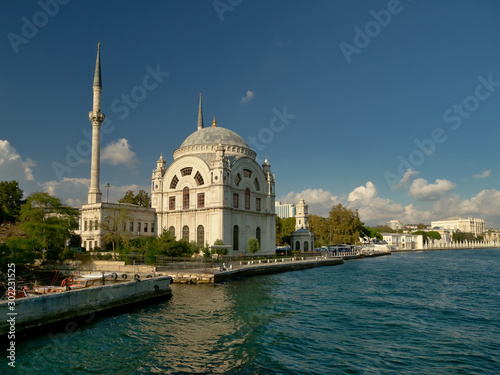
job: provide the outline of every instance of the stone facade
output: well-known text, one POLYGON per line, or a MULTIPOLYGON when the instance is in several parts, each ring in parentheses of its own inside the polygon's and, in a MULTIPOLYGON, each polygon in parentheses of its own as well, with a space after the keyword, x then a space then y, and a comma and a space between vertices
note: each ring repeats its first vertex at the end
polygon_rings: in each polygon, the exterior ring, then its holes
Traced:
POLYGON ((275 180, 267 159, 261 167, 255 160, 256 155, 237 134, 225 128, 217 127, 215 120, 211 128, 198 127, 173 154, 174 161, 167 167, 165 159, 161 155, 152 174, 152 185, 151 189, 152 205, 156 212, 159 233, 165 230, 169 231, 178 239, 184 238, 190 241, 196 241, 200 246, 211 245, 218 239, 231 246, 230 255, 243 254, 247 249, 247 240, 252 237, 259 239, 261 249, 259 254, 273 254, 275 250, 275 180))
POLYGON ((431 228, 440 228, 452 230, 454 232, 459 231, 465 233, 472 233, 476 236, 484 233, 484 220, 476 218, 470 218, 466 219, 458 217, 451 217, 451 218, 439 221, 431 221, 431 228))

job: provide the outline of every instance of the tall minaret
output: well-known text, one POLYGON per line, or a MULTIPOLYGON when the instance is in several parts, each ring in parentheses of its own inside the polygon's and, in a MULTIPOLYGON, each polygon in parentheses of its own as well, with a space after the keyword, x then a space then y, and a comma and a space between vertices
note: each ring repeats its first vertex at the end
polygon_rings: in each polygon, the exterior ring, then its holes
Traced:
POLYGON ((100 45, 98 42, 98 48, 93 87, 93 110, 89 114, 89 118, 92 124, 92 145, 91 168, 91 176, 90 189, 88 195, 88 204, 101 202, 101 198, 102 194, 100 190, 100 128, 105 116, 101 111, 101 96, 102 88, 100 64, 100 45))
POLYGON ((201 91, 200 94, 199 109, 198 118, 198 122, 197 129, 199 130, 204 128, 203 118, 202 107, 202 100, 201 91))

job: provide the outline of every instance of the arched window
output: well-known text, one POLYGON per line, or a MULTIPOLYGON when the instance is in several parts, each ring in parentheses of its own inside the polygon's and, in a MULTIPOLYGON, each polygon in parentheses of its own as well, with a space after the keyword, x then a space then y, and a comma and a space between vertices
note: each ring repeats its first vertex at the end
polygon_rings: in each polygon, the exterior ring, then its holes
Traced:
POLYGON ((257 239, 259 244, 259 248, 261 248, 261 231, 260 227, 257 227, 256 232, 256 239, 257 239))
POLYGON ((183 190, 183 209, 189 209, 190 204, 189 199, 189 189, 190 188, 186 187, 183 190))
POLYGON ((197 229, 197 244, 200 248, 204 246, 204 229, 203 225, 199 225, 197 229))
POLYGON ((204 185, 204 181, 202 176, 198 170, 197 173, 196 173, 194 178, 198 186, 203 185, 204 185))
POLYGON ((295 250, 300 250, 300 242, 298 241, 296 241, 296 246, 295 250))
POLYGON ((256 191, 260 191, 260 186, 257 178, 255 178, 254 183, 254 184, 256 191))
POLYGON ((169 231, 170 235, 174 237, 174 238, 176 237, 175 232, 175 228, 174 226, 170 226, 169 231))
POLYGON ((245 191, 245 209, 249 210, 250 208, 250 189, 247 188, 245 191))
POLYGON ((237 225, 235 225, 233 229, 233 250, 239 250, 239 229, 237 225))
POLYGON ((174 189, 176 188, 177 184, 179 181, 178 177, 175 174, 174 177, 173 177, 170 185, 170 189, 174 189))
POLYGON ((241 177, 239 173, 238 173, 236 177, 235 178, 235 182, 236 186, 239 186, 240 183, 242 178, 241 177))
POLYGON ((182 232, 182 238, 188 241, 189 241, 189 228, 187 225, 183 227, 182 232))
POLYGON ((192 167, 187 167, 182 169, 181 170, 181 175, 184 176, 191 175, 192 171, 192 167))
POLYGON ((308 241, 305 241, 304 244, 304 252, 306 252, 310 249, 308 249, 309 246, 308 241))

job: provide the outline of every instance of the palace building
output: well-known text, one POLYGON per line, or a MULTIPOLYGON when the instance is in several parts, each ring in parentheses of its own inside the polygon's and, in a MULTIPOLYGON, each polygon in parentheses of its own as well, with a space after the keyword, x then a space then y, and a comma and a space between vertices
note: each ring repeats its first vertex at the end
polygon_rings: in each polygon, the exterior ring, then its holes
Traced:
POLYGON ((113 203, 101 202, 102 194, 99 187, 100 143, 100 127, 105 116, 100 111, 100 98, 102 90, 99 49, 98 51, 93 89, 94 93, 94 106, 89 115, 93 128, 90 190, 88 196, 88 203, 81 208, 80 234, 82 238, 82 246, 88 250, 105 245, 103 238, 109 228, 117 227, 132 238, 149 235, 158 235, 167 230, 178 239, 184 238, 189 241, 196 241, 200 246, 211 245, 218 239, 231 246, 230 255, 243 254, 247 249, 248 238, 256 237, 260 244, 259 254, 275 254, 275 177, 267 160, 260 166, 256 160, 256 154, 239 135, 232 131, 218 126, 214 116, 212 126, 204 127, 201 94, 199 104, 197 129, 173 153, 173 161, 168 165, 162 154, 158 160, 152 174, 151 193, 151 208, 113 203), (116 223, 125 211, 128 219, 116 223))

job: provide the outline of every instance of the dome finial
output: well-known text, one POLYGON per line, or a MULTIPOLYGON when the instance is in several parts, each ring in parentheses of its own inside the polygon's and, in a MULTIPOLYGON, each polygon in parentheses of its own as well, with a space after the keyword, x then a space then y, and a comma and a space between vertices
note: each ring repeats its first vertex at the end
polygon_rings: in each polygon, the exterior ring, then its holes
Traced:
POLYGON ((217 124, 215 114, 214 115, 214 119, 212 125, 212 127, 217 127, 217 124))

